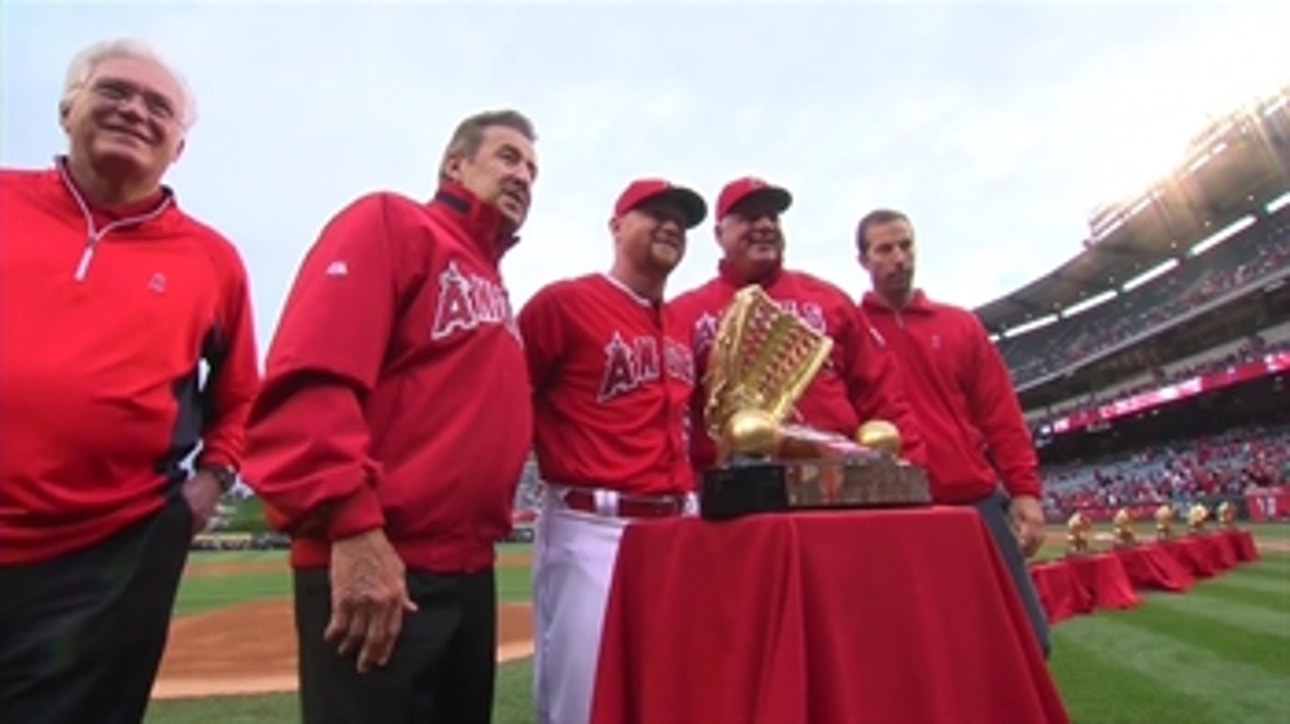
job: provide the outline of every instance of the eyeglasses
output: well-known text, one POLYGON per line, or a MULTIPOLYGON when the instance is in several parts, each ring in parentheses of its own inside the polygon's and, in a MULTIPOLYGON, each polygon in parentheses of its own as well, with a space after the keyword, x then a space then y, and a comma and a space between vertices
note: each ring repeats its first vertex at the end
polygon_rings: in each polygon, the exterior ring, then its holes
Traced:
POLYGON ((90 92, 99 99, 119 105, 127 103, 138 97, 142 99, 144 107, 149 115, 158 120, 171 123, 176 120, 176 112, 173 102, 165 96, 157 92, 142 88, 125 80, 109 78, 105 78, 97 81, 89 88, 90 92))

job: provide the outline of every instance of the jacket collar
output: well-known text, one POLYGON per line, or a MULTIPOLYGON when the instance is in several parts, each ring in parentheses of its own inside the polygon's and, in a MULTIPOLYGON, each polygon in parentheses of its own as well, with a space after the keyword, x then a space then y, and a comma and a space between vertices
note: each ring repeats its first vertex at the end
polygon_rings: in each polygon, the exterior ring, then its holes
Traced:
POLYGON ((177 208, 177 201, 173 190, 169 186, 161 185, 155 194, 142 201, 119 207, 106 207, 98 205, 88 198, 77 184, 71 172, 66 154, 54 157, 54 168, 49 174, 51 185, 55 186, 76 206, 84 213, 92 214, 95 220, 103 223, 118 222, 123 225, 151 221, 170 208, 177 208))
POLYGON ((895 309, 884 299, 872 291, 866 292, 863 297, 862 302, 863 307, 868 311, 883 313, 905 313, 909 312, 922 313, 929 313, 933 311, 931 302, 922 289, 915 289, 909 303, 902 309, 895 309))
POLYGON ((484 255, 495 263, 511 248, 520 241, 518 235, 506 232, 506 220, 497 208, 484 202, 463 186, 451 181, 442 181, 432 202, 450 211, 450 216, 455 219, 484 255))

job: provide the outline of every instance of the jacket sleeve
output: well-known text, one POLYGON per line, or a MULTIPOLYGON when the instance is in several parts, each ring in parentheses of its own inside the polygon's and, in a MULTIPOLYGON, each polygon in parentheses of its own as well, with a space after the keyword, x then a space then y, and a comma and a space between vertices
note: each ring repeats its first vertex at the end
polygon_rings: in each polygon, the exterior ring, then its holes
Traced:
POLYGON ((852 403, 862 424, 873 419, 885 419, 896 425, 902 437, 902 457, 920 465, 927 465, 927 453, 921 430, 906 397, 895 359, 879 332, 873 327, 865 313, 858 306, 848 305, 849 314, 843 341, 846 346, 844 359, 849 368, 848 387, 852 403))
POLYGON ((207 382, 202 392, 204 410, 200 465, 242 467, 245 438, 245 424, 260 382, 257 349, 252 318, 247 276, 240 258, 230 249, 229 260, 222 278, 222 294, 215 324, 204 341, 202 354, 208 366, 207 382))
POLYGON ((523 340, 530 381, 535 396, 541 393, 550 383, 562 360, 567 320, 561 319, 560 304, 552 286, 541 290, 524 305, 516 319, 523 340))
POLYGON ((388 225, 389 202, 380 196, 367 196, 343 210, 327 225, 303 262, 286 303, 267 361, 265 379, 248 421, 247 483, 264 499, 269 518, 277 528, 302 536, 335 540, 384 526, 384 518, 377 494, 383 472, 370 453, 370 432, 362 404, 378 380, 397 313, 397 270, 404 267, 392 250, 388 225))
POLYGON ((984 437, 989 455, 1007 490, 1013 496, 1025 495, 1039 497, 1041 490, 1037 457, 1005 363, 977 318, 973 314, 968 321, 972 326, 972 342, 971 369, 977 370, 974 379, 964 386, 968 393, 968 404, 974 422, 984 437))

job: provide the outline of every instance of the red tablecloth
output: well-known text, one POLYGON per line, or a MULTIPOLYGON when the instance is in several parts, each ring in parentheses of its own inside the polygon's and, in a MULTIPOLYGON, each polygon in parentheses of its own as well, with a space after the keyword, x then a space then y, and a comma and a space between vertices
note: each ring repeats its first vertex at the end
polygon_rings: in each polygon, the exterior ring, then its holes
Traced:
POLYGON ((1051 623, 1056 623, 1080 614, 1091 613, 1094 607, 1092 594, 1087 590, 1072 567, 1062 560, 1031 566, 1031 574, 1041 603, 1051 623))
POLYGON ((1180 592, 1188 590, 1196 583, 1189 568, 1179 563, 1176 556, 1158 544, 1143 544, 1134 547, 1117 549, 1115 553, 1120 559, 1125 571, 1134 587, 1180 592))
POLYGON ((703 722, 1065 722, 1067 716, 1004 565, 980 517, 972 509, 936 508, 915 510, 766 514, 720 524, 688 519, 645 522, 628 527, 623 536, 606 616, 591 720, 613 724, 703 722))
POLYGON ((1137 606, 1140 601, 1119 558, 1111 554, 1102 553, 1098 554, 1072 556, 1065 559, 1092 597, 1094 607, 1101 609, 1125 609, 1137 606))
POLYGON ((1215 575, 1218 571, 1214 557, 1214 552, 1211 544, 1205 539, 1187 535, 1165 541, 1161 541, 1158 545, 1172 554, 1180 564, 1186 568, 1197 578, 1209 578, 1215 575))
POLYGON ((1259 560, 1259 554, 1253 537, 1250 531, 1238 529, 1227 529, 1222 532, 1228 539, 1236 553, 1238 562, 1250 562, 1259 560))
POLYGON ((1211 554, 1217 570, 1222 571, 1230 570, 1238 565, 1239 559, 1236 542, 1230 537, 1226 531, 1216 531, 1203 536, 1209 543, 1211 550, 1211 554))

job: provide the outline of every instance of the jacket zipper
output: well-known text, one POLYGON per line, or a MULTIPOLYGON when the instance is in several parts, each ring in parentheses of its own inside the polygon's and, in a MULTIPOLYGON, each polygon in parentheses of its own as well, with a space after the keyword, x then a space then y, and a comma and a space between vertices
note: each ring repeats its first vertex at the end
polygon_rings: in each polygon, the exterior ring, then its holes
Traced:
POLYGON ((87 276, 90 265, 99 243, 110 231, 132 224, 141 223, 151 220, 161 215, 171 204, 173 197, 168 195, 158 207, 147 213, 113 221, 101 229, 97 228, 92 214, 78 189, 68 176, 66 170, 60 165, 60 174, 80 209, 86 222, 86 243, 77 265, 74 275, 75 282, 83 282, 87 276))

